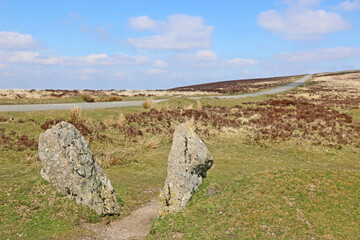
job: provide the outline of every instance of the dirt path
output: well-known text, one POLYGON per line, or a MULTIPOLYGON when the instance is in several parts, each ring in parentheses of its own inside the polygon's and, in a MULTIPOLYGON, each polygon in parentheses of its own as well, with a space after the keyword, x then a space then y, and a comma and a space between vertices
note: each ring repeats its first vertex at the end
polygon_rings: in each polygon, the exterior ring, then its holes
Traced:
MULTIPOLYGON (((82 109, 112 108, 117 107, 137 106, 141 106, 143 101, 125 101, 121 102, 107 102, 85 103, 77 103, 55 104, 41 104, 19 105, 0 105, 0 112, 17 111, 35 111, 58 110, 70 110, 76 106, 82 109)), ((277 88, 271 89, 264 91, 255 93, 238 95, 222 96, 215 96, 193 97, 189 97, 190 99, 209 98, 238 98, 251 97, 270 94, 275 94, 287 91, 297 87, 305 82, 314 75, 309 74, 296 81, 277 88)), ((168 100, 170 99, 159 99, 153 101, 157 103, 168 100)))
POLYGON ((138 209, 131 214, 127 217, 118 221, 111 222, 109 225, 99 224, 88 224, 84 227, 95 232, 95 236, 88 236, 82 239, 84 240, 98 240, 102 239, 111 240, 121 240, 136 239, 140 239, 146 236, 150 232, 152 221, 156 218, 157 214, 158 206, 158 202, 154 200, 138 209))

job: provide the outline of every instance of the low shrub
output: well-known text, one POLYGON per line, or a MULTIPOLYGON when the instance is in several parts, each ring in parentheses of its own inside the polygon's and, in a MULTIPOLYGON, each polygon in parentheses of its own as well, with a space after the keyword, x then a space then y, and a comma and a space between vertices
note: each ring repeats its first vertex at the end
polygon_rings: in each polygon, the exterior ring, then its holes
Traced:
POLYGON ((87 102, 95 102, 95 98, 89 94, 82 94, 81 96, 84 101, 87 102))
POLYGON ((120 96, 111 96, 107 98, 108 102, 121 101, 124 99, 120 96))

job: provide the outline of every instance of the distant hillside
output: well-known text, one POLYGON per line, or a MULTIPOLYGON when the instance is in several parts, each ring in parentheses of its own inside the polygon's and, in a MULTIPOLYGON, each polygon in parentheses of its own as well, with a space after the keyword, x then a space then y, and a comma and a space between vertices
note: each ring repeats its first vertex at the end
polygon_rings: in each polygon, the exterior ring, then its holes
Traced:
POLYGON ((273 87, 294 81, 301 77, 299 74, 295 76, 286 76, 282 77, 262 78, 252 79, 236 80, 224 81, 209 83, 193 85, 186 86, 173 88, 168 90, 175 91, 173 90, 180 91, 204 91, 222 93, 249 93, 273 87))

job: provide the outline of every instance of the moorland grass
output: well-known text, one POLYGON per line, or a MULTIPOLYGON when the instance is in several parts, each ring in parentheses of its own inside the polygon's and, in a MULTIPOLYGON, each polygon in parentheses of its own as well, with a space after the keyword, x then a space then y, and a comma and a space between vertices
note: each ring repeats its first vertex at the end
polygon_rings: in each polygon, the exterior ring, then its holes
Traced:
MULTIPOLYGON (((316 145, 312 142, 301 138, 265 139, 261 142, 255 141, 246 129, 220 128, 208 125, 209 132, 198 131, 214 158, 214 163, 197 194, 192 198, 188 207, 184 212, 155 220, 147 239, 171 239, 177 237, 188 239, 355 239, 360 238, 360 171, 359 148, 345 144, 338 148, 325 145, 316 145)), ((0 239, 78 239, 82 236, 94 235, 82 226, 88 222, 111 221, 128 216, 135 209, 157 197, 166 177, 167 157, 171 147, 171 132, 147 132, 146 128, 127 121, 126 116, 160 110, 165 113, 179 107, 183 113, 196 110, 198 103, 194 100, 175 98, 152 109, 144 109, 140 107, 88 110, 82 110, 81 115, 85 125, 93 132, 86 136, 98 162, 103 165, 117 194, 122 214, 118 217, 107 217, 102 220, 91 210, 62 197, 51 185, 42 180, 39 174, 41 166, 39 162, 29 161, 29 155, 35 160, 37 151, 26 147, 21 150, 7 148, 0 144, 0 239), (122 113, 125 117, 120 125, 115 121, 122 113), (183 109, 190 104, 195 107, 191 110, 183 109), (158 107, 164 104, 166 108, 158 107)), ((70 120, 70 111, 48 111, 44 112, 9 112, 0 114, 0 136, 15 131, 11 141, 17 141, 17 136, 26 134, 29 139, 38 139, 39 134, 44 131, 41 127, 46 121, 59 119, 70 120)), ((250 109, 255 107, 257 103, 269 100, 269 96, 241 99, 200 99, 201 111, 206 111, 207 107, 233 107, 237 105, 250 109)), ((360 108, 342 111, 352 116, 352 124, 357 125, 360 120, 360 108)), ((162 115, 158 114, 156 119, 150 121, 151 128, 165 128, 166 124, 160 124, 162 115)), ((144 115, 133 115, 138 118, 144 115)), ((177 123, 173 121, 171 128, 177 123)))

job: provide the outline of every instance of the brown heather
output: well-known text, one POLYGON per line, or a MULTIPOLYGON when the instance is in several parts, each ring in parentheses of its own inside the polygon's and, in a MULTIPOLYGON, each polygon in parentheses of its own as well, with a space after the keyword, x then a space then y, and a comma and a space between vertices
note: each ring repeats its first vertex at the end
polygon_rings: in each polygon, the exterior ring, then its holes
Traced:
MULTIPOLYGON (((209 135, 211 128, 219 130, 223 127, 245 130, 249 138, 257 142, 263 140, 270 140, 275 141, 285 139, 304 139, 308 140, 314 144, 318 144, 332 146, 338 148, 345 144, 352 144, 360 148, 360 127, 352 124, 352 117, 334 110, 330 110, 320 105, 316 105, 307 100, 297 100, 283 99, 281 100, 271 99, 258 103, 248 103, 248 107, 240 106, 236 106, 232 108, 205 106, 201 110, 179 108, 160 112, 154 109, 147 112, 136 114, 129 114, 126 116, 127 124, 131 124, 140 131, 147 133, 156 134, 165 133, 169 135, 173 133, 173 127, 177 124, 185 121, 193 117, 196 123, 196 131, 202 134, 209 135)), ((133 128, 131 132, 136 132, 133 128)))
POLYGON ((1 132, 0 130, 0 149, 3 150, 8 150, 23 151, 28 149, 31 150, 36 150, 38 146, 37 140, 36 142, 34 138, 29 138, 26 134, 16 135, 16 133, 14 132, 7 133, 2 130, 1 132))
MULTIPOLYGON (((97 139, 102 140, 107 140, 111 141, 111 139, 105 135, 100 133, 102 131, 106 128, 105 127, 103 123, 97 124, 88 120, 80 119, 82 120, 76 121, 72 120, 66 121, 72 124, 79 130, 82 135, 86 137, 89 142, 91 142, 97 139)), ((50 128, 58 123, 65 120, 61 119, 58 119, 56 120, 48 120, 46 121, 40 126, 44 131, 50 128)))
POLYGON ((289 76, 287 77, 283 77, 263 78, 255 79, 237 80, 225 81, 210 83, 194 85, 181 87, 169 89, 175 91, 203 91, 221 93, 250 93, 274 87, 294 81, 302 76, 289 76))

